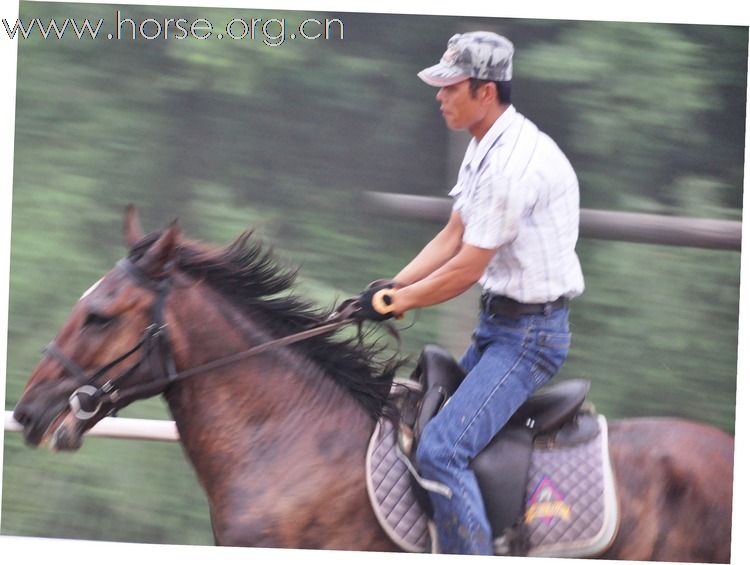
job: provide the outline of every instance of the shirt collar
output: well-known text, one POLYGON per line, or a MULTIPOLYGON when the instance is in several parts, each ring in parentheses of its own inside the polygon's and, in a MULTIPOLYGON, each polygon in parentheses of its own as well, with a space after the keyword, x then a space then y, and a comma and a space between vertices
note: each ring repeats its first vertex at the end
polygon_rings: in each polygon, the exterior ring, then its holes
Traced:
POLYGON ((472 138, 467 149, 463 165, 468 167, 476 171, 485 157, 491 147, 495 144, 498 139, 508 128, 516 116, 517 112, 514 106, 510 104, 481 139, 477 144, 476 138, 472 138))

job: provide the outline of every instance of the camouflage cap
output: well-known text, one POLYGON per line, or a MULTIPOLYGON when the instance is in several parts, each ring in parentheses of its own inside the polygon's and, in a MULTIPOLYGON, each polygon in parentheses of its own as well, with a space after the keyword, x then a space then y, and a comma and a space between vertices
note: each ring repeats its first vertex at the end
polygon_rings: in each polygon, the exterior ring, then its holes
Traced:
POLYGON ((419 78, 431 86, 442 87, 457 83, 469 78, 475 78, 496 81, 507 81, 511 79, 512 73, 512 58, 514 51, 513 45, 508 39, 495 33, 482 31, 453 35, 448 42, 446 50, 439 63, 423 70, 418 73, 419 78))

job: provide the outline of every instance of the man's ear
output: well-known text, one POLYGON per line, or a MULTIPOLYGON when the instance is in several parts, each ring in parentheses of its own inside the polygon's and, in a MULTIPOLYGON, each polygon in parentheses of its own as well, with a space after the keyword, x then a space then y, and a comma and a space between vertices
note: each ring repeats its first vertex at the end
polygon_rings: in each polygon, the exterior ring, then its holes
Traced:
POLYGON ((483 95, 483 101, 490 103, 496 100, 498 95, 497 87, 496 83, 492 82, 486 82, 482 87, 483 95))

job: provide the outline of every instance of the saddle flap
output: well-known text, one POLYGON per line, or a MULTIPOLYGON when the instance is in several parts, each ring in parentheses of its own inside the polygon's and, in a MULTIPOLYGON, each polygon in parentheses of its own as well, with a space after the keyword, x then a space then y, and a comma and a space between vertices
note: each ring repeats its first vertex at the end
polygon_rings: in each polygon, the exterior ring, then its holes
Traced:
POLYGON ((414 377, 423 384, 424 395, 419 406, 419 410, 414 427, 414 436, 417 441, 426 425, 437 413, 449 397, 455 392, 465 376, 464 372, 454 359, 451 354, 440 347, 435 345, 426 345, 420 355, 414 377))
POLYGON ((530 428, 535 435, 547 433, 557 429, 573 418, 583 403, 590 388, 590 381, 585 379, 569 379, 548 387, 544 390, 535 394, 521 406, 511 418, 508 426, 524 426, 530 428))
POLYGON ((470 467, 476 476, 484 502, 486 512, 494 537, 501 537, 506 530, 518 522, 524 511, 526 487, 531 461, 533 441, 531 429, 524 427, 504 428, 471 463, 470 467))

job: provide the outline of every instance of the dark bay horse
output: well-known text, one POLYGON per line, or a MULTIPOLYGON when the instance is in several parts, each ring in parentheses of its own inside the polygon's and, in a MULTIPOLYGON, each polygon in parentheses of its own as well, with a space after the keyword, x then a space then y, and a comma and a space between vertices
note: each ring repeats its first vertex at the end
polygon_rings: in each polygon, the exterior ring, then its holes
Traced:
MULTIPOLYGON (((221 545, 397 551, 371 511, 365 484, 365 450, 376 420, 386 406, 396 366, 380 360, 377 349, 352 339, 317 336, 290 346, 271 349, 213 369, 210 363, 323 322, 327 315, 289 294, 295 275, 279 268, 269 253, 247 233, 224 250, 183 239, 177 225, 143 236, 134 208, 129 208, 124 226, 129 255, 81 298, 33 373, 13 414, 22 425, 28 445, 46 444, 54 449, 78 449, 84 433, 104 416, 140 398, 163 393, 176 422, 184 449, 208 497, 215 542, 221 545), (200 366, 190 378, 176 378, 200 366)), ((602 558, 665 561, 729 562, 734 441, 729 435, 705 424, 675 419, 637 419, 611 423, 609 435, 622 518, 617 538, 602 558)))

